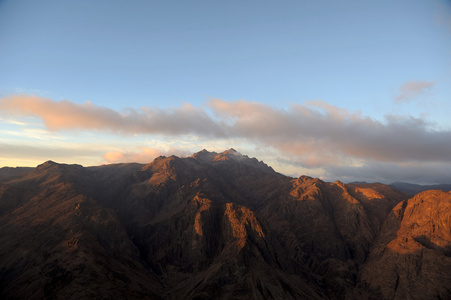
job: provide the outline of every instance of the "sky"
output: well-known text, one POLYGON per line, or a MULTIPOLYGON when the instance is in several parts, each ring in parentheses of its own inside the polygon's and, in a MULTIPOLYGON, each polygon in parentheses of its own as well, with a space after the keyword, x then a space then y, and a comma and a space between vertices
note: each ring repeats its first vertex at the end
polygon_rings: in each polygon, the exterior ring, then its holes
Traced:
POLYGON ((406 182, 425 184, 451 183, 451 7, 450 0, 312 1, 137 1, 0 0, 0 166, 36 166, 48 160, 87 166, 126 162, 148 163, 160 155, 186 157, 203 149, 220 152, 230 148, 263 161, 279 172, 294 177, 306 175, 329 181, 406 182))

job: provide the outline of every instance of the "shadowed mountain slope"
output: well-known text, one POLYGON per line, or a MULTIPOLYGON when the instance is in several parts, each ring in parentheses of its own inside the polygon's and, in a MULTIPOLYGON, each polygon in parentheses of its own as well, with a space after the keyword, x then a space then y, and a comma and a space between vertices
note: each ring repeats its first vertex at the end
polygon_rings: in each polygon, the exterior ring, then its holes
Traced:
POLYGON ((95 200, 80 191, 79 185, 84 182, 86 170, 78 165, 61 165, 51 162, 46 162, 22 178, 10 181, 0 187, 1 204, 8 203, 8 207, 1 205, 0 234, 0 289, 3 299, 62 298, 69 299, 92 298, 157 298, 163 293, 163 286, 159 279, 141 264, 137 247, 131 242, 125 229, 115 212, 98 204, 95 200))
MULTIPOLYGON (((3 298, 54 298, 62 294, 66 298, 86 298, 135 299, 141 298, 164 299, 351 299, 391 297, 392 293, 382 289, 378 278, 372 277, 380 249, 389 243, 386 232, 393 227, 387 224, 407 199, 406 195, 383 184, 356 184, 330 183, 305 176, 295 179, 279 174, 262 162, 231 149, 220 153, 201 151, 188 158, 160 157, 148 164, 119 164, 85 168, 77 165, 68 165, 46 162, 30 172, 2 182, 0 188, 0 293, 3 298)), ((446 256, 449 238, 440 234, 440 244, 432 233, 427 232, 414 237, 433 248, 433 255, 446 256)), ((449 218, 449 211, 434 209, 434 218, 449 218)), ((436 285, 440 292, 430 295, 446 295, 446 291, 436 285)), ((443 269, 436 269, 438 276, 443 273, 443 269)), ((437 201, 445 196, 440 194, 437 201)))

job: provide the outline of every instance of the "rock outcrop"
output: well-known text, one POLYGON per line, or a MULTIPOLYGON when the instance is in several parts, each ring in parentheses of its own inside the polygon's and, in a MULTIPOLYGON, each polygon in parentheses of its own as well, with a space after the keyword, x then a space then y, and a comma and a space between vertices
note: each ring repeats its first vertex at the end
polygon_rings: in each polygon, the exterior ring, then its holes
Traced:
POLYGON ((421 193, 408 200, 399 203, 392 211, 388 217, 363 269, 362 279, 369 287, 380 292, 385 299, 450 299, 451 293, 451 193, 435 190, 429 190, 421 193))

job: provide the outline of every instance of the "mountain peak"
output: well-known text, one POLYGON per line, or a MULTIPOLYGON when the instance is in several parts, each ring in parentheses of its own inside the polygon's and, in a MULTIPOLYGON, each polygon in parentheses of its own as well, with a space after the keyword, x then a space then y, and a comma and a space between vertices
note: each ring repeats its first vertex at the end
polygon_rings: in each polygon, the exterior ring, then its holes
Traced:
POLYGON ((247 158, 249 159, 249 157, 245 155, 243 155, 234 149, 232 148, 229 149, 217 155, 216 156, 213 161, 224 161, 232 159, 236 159, 241 160, 247 158))
POLYGON ((234 149, 235 148, 231 148, 223 152, 223 154, 241 154, 234 149))
POLYGON ((57 167, 64 168, 70 167, 69 166, 77 168, 83 168, 83 166, 78 164, 72 164, 58 163, 51 160, 49 160, 37 166, 36 169, 41 170, 57 167))
POLYGON ((192 158, 205 162, 208 162, 212 161, 215 156, 218 155, 216 152, 210 152, 205 149, 202 150, 192 155, 192 158))
POLYGON ((208 150, 204 149, 194 154, 193 154, 192 158, 200 160, 205 162, 218 161, 224 161, 228 160, 232 158, 248 158, 247 156, 243 155, 231 147, 230 149, 224 151, 220 153, 207 151, 208 150))
POLYGON ((51 160, 49 160, 37 166, 40 167, 45 167, 57 165, 57 163, 51 160))
POLYGON ((51 169, 56 168, 60 165, 59 164, 51 160, 49 160, 37 166, 35 169, 37 172, 41 172, 45 170, 53 170, 51 169))
POLYGON ((242 154, 233 148, 224 151, 220 153, 214 152, 210 152, 205 149, 194 154, 191 158, 203 163, 213 163, 230 162, 241 163, 250 166, 254 166, 268 171, 274 172, 274 170, 263 162, 256 159, 255 157, 251 158, 248 156, 242 154))

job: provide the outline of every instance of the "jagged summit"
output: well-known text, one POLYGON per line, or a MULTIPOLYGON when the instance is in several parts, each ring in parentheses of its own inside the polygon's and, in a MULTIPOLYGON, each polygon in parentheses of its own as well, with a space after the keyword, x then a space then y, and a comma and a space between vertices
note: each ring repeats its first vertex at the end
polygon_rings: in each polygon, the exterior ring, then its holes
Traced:
POLYGON ((235 149, 231 148, 228 150, 224 151, 216 156, 214 159, 214 161, 223 161, 233 159, 237 160, 247 159, 245 158, 249 159, 249 157, 238 152, 235 149))
POLYGON ((210 152, 205 149, 202 150, 194 154, 192 157, 193 158, 197 159, 204 162, 221 161, 225 161, 231 159, 237 159, 250 158, 246 155, 243 155, 231 147, 230 149, 224 151, 220 153, 214 152, 210 152))
POLYGON ((208 161, 212 161, 215 156, 219 154, 215 152, 206 151, 208 150, 204 149, 192 155, 191 158, 197 159, 197 160, 206 162, 208 161))
POLYGON ((222 153, 222 154, 227 155, 243 155, 237 151, 233 148, 229 148, 231 149, 226 150, 223 152, 222 153))
POLYGON ((205 149, 194 154, 194 155, 190 157, 202 163, 215 164, 228 162, 231 163, 238 163, 244 165, 255 167, 266 171, 275 172, 274 170, 262 161, 259 161, 256 157, 251 158, 247 155, 242 154, 233 148, 224 151, 220 153, 214 152, 210 152, 205 149))

